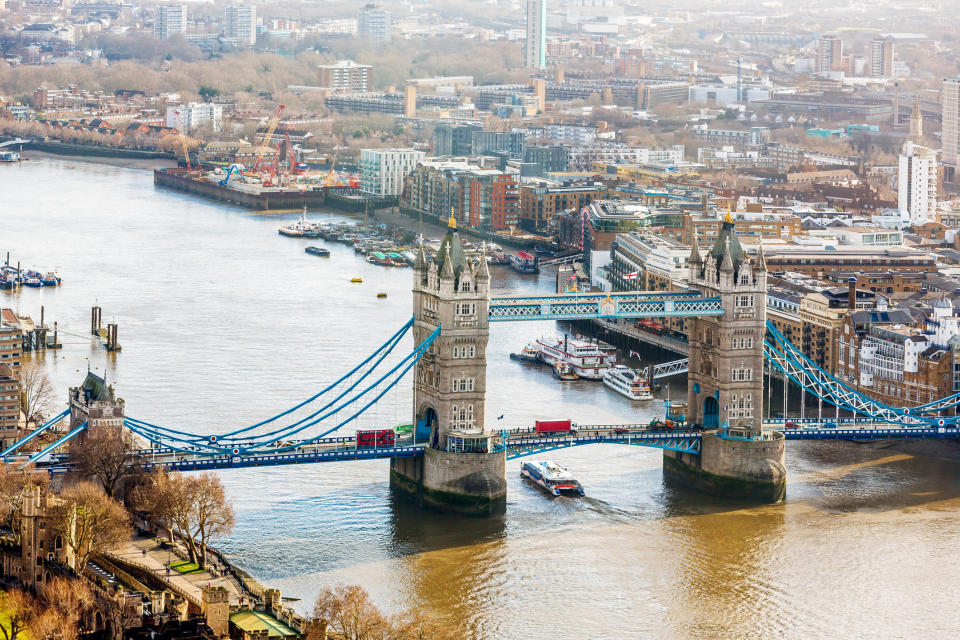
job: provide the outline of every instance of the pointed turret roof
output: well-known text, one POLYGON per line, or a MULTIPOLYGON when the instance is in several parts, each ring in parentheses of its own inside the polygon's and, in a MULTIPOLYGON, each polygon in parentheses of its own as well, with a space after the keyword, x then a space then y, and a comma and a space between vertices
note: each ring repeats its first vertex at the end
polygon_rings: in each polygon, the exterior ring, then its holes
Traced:
POLYGON ((762 236, 761 237, 757 255, 757 260, 756 267, 757 271, 761 271, 766 272, 767 270, 764 253, 763 251, 762 236))
POLYGON ((720 272, 729 273, 733 273, 735 269, 734 263, 731 257, 730 242, 728 235, 726 242, 725 248, 722 256, 722 260, 720 266, 720 272))
POLYGON ((476 276, 478 280, 489 280, 490 276, 486 255, 485 242, 484 242, 480 257, 480 263, 476 271, 476 276))
POLYGON ((691 252, 688 261, 691 264, 702 264, 702 258, 698 242, 698 235, 695 227, 694 226, 691 248, 691 252))
POLYGON ((436 258, 437 263, 442 277, 453 277, 458 280, 460 276, 467 267, 467 261, 457 229, 455 218, 451 217, 448 224, 448 230, 442 242, 436 258), (449 275, 446 274, 449 268, 449 275))
POLYGON ((417 255, 413 266, 415 270, 425 270, 427 266, 426 258, 423 246, 423 239, 421 236, 419 243, 419 247, 417 255))
POLYGON ((729 252, 731 261, 731 266, 733 270, 737 269, 743 261, 745 255, 735 232, 732 215, 729 210, 722 224, 717 240, 709 253, 716 259, 718 265, 723 262, 725 253, 729 252))

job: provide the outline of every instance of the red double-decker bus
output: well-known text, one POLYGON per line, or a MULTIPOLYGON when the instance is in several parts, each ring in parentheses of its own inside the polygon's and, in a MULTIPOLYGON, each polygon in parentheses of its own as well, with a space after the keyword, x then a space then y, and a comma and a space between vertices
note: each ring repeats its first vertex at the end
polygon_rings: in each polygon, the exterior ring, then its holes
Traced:
POLYGON ((386 447, 394 446, 396 442, 396 435, 394 430, 390 429, 383 429, 381 430, 362 430, 356 432, 356 448, 363 448, 386 447))

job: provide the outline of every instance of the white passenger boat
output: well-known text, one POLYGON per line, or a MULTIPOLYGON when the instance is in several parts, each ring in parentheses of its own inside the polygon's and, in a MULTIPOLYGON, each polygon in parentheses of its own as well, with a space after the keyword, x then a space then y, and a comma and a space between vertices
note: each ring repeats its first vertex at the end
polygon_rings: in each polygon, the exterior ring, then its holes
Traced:
POLYGON ((521 468, 521 475, 533 482, 552 495, 559 496, 563 493, 571 493, 580 496, 584 495, 583 487, 567 469, 551 461, 525 462, 521 468))
POLYGON ((561 338, 544 338, 537 340, 536 345, 541 360, 552 365, 558 361, 568 364, 573 371, 579 378, 591 380, 601 380, 611 365, 607 355, 594 343, 576 339, 572 339, 565 336, 561 338))
POLYGON ((632 400, 653 400, 653 395, 647 381, 636 371, 623 365, 617 365, 608 369, 603 378, 603 383, 608 387, 632 400))

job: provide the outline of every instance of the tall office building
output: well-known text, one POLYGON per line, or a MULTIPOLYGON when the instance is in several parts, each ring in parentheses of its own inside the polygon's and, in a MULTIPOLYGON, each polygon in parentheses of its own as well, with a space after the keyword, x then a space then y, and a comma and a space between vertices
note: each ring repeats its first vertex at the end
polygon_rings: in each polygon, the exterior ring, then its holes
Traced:
POLYGON ((373 39, 379 41, 391 41, 392 15, 388 10, 374 4, 367 4, 362 8, 358 14, 358 27, 357 32, 359 36, 373 39))
POLYGON ((915 225, 936 219, 938 179, 937 152, 909 141, 904 144, 903 152, 899 157, 899 176, 898 203, 901 219, 915 225))
POLYGON ((236 4, 225 7, 225 37, 237 40, 241 46, 252 46, 256 44, 257 33, 256 24, 257 26, 256 7, 252 5, 236 4))
POLYGON ((941 136, 942 158, 945 168, 945 178, 952 183, 955 179, 957 168, 960 164, 960 77, 943 79, 942 104, 942 125, 941 136))
POLYGON ((154 19, 154 34, 157 39, 166 39, 178 34, 181 35, 186 35, 187 13, 185 5, 173 4, 161 4, 157 6, 154 19))
POLYGON ((342 60, 332 65, 318 65, 318 86, 324 88, 343 93, 370 92, 370 78, 372 66, 359 64, 350 60, 342 60))
POLYGON ((886 38, 873 38, 870 43, 869 72, 871 77, 878 78, 889 78, 893 76, 893 67, 894 49, 893 40, 886 38))
POLYGON ((842 41, 838 36, 830 35, 826 35, 821 37, 818 43, 817 56, 817 72, 823 74, 834 72, 839 72, 843 70, 842 59, 842 41))
POLYGON ((525 51, 525 65, 530 68, 541 69, 545 68, 546 64, 546 0, 527 0, 527 27, 525 51))

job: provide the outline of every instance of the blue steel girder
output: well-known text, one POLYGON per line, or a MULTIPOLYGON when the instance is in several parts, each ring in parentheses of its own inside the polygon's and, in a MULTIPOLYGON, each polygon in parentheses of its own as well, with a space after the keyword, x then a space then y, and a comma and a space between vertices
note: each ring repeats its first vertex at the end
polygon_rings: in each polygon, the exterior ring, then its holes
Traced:
POLYGON ((348 448, 302 453, 255 454, 243 454, 235 456, 203 456, 144 463, 145 468, 163 467, 167 469, 185 471, 216 469, 287 465, 358 460, 386 459, 421 456, 426 445, 401 445, 396 447, 376 448, 348 448))
POLYGON ((508 460, 535 455, 540 453, 584 445, 605 443, 647 447, 696 454, 700 454, 701 436, 700 432, 683 432, 681 433, 605 435, 510 439, 505 442, 505 446, 508 460))
POLYGON ((567 320, 613 318, 640 318, 718 316, 723 314, 720 298, 707 298, 697 290, 658 292, 575 293, 535 296, 500 296, 491 298, 489 306, 489 321, 554 320, 567 320))

